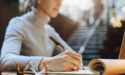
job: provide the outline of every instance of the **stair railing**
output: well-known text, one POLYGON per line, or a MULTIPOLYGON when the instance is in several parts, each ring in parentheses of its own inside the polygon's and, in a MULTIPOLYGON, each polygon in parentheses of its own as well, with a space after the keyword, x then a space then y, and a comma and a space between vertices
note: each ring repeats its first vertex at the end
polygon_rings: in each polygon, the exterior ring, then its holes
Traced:
POLYGON ((90 40, 95 32, 101 21, 103 17, 103 15, 104 17, 107 12, 105 8, 104 9, 100 15, 95 22, 92 28, 88 34, 88 35, 85 40, 83 44, 78 52, 80 54, 84 54, 82 53, 86 50, 85 49, 87 46, 90 40))

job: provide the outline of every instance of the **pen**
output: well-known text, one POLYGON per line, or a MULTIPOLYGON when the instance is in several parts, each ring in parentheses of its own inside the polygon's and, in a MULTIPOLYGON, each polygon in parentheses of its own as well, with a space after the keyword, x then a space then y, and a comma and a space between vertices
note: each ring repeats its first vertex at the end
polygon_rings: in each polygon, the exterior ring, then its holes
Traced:
MULTIPOLYGON (((63 47, 59 42, 58 42, 51 36, 49 38, 59 47, 63 50, 65 51, 64 45, 63 47)), ((83 69, 84 70, 83 66, 81 69, 83 69)))
POLYGON ((64 45, 63 47, 59 42, 58 42, 51 36, 49 38, 59 47, 63 50, 65 51, 64 45))

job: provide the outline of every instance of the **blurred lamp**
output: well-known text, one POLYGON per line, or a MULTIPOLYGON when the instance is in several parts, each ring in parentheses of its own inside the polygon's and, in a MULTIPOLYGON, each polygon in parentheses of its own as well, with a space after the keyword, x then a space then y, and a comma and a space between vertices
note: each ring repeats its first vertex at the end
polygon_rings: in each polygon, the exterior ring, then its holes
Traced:
POLYGON ((111 23, 112 23, 114 28, 118 28, 122 27, 121 18, 116 16, 115 16, 111 19, 111 23))
POLYGON ((125 7, 124 5, 121 9, 124 13, 125 11, 125 7))

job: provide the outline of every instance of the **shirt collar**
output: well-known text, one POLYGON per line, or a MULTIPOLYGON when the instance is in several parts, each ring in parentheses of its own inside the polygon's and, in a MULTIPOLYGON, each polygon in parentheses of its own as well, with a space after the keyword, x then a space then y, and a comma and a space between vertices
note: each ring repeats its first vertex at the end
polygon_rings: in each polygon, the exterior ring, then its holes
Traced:
POLYGON ((39 27, 44 27, 48 22, 49 24, 50 18, 51 17, 47 18, 46 18, 39 13, 36 9, 37 8, 32 7, 31 16, 30 16, 34 24, 39 27))

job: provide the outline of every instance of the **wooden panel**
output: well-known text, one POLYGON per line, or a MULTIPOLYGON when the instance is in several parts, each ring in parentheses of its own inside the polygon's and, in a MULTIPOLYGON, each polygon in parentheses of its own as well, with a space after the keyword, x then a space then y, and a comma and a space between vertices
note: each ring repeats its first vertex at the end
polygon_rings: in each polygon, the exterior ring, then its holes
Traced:
POLYGON ((4 39, 4 37, 5 31, 9 21, 11 21, 9 20, 16 16, 18 16, 19 11, 18 10, 18 0, 0 0, 0 50, 4 39))
POLYGON ((62 39, 66 41, 72 33, 78 26, 78 23, 74 23, 74 22, 63 15, 59 14, 56 18, 52 18, 49 24, 53 27, 55 28, 55 29, 59 34, 62 38, 62 39))

